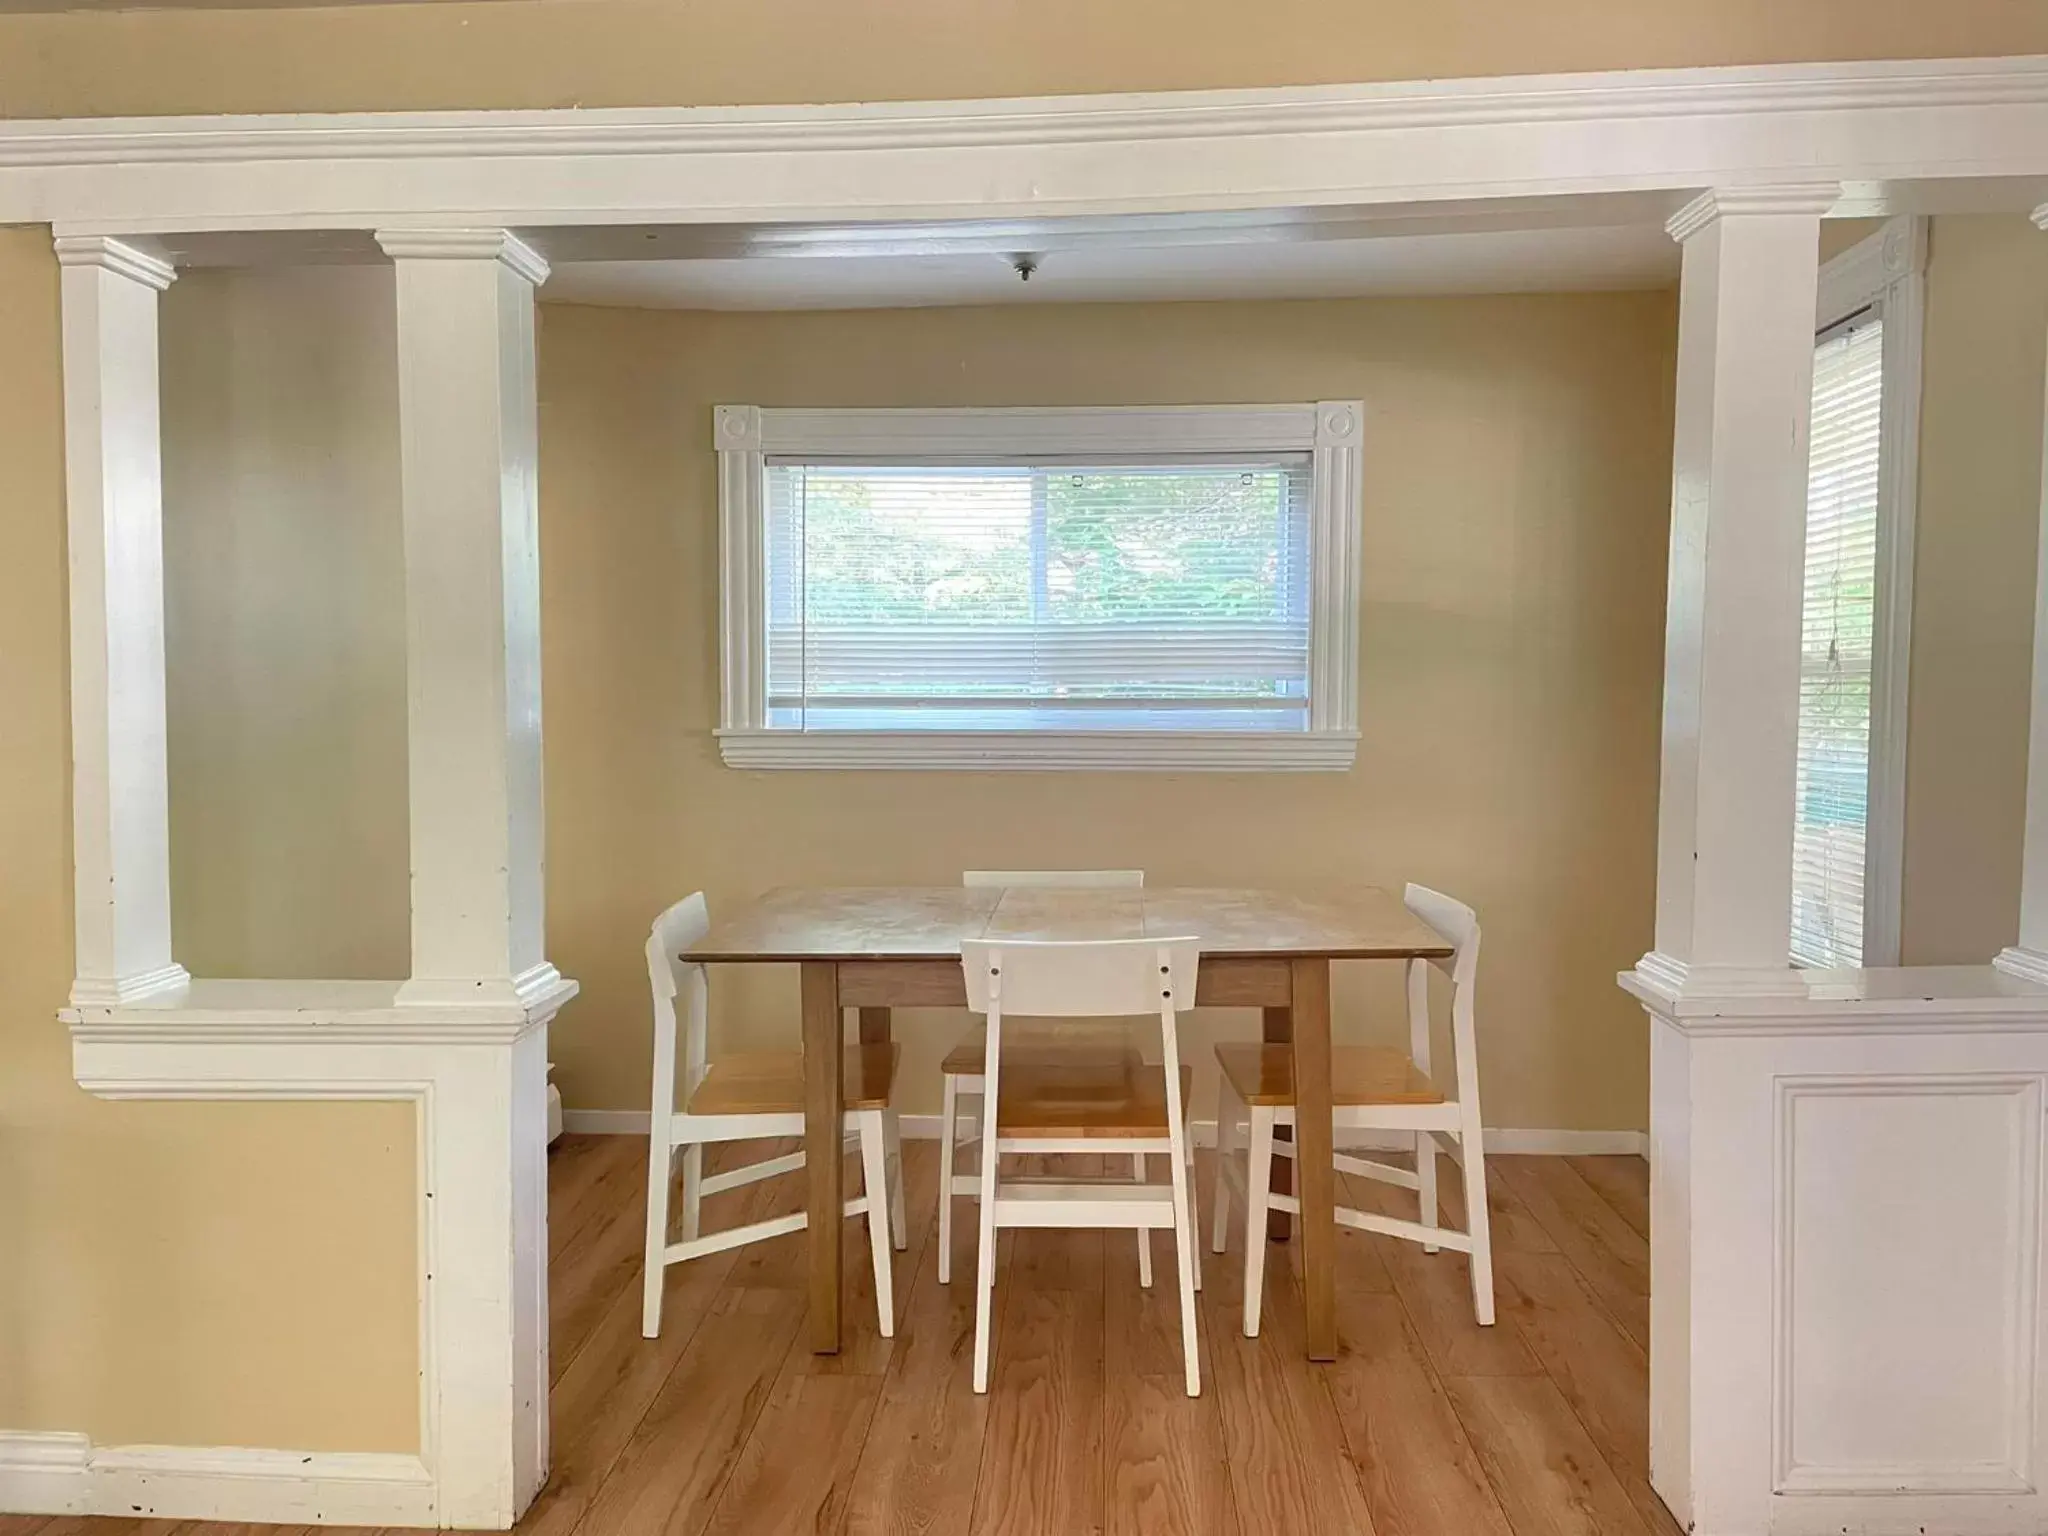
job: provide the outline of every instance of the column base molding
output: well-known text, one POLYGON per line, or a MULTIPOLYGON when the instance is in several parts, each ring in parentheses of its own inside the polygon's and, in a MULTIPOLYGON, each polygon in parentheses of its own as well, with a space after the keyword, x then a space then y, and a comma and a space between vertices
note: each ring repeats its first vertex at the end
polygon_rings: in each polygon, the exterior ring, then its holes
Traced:
POLYGON ((77 977, 70 990, 69 1001, 72 1007, 111 1007, 176 996, 189 988, 192 978, 183 966, 174 962, 149 972, 115 978, 77 977))
POLYGON ((461 978, 413 977, 398 985, 395 1004, 402 1008, 513 1008, 536 1009, 550 1005, 558 1006, 575 992, 574 983, 566 982, 552 963, 542 962, 515 976, 504 978, 461 978))
POLYGON ((1648 1002, 1655 999, 1677 1002, 1722 998, 1803 997, 1809 992, 1801 973, 1788 964, 1780 967, 1747 967, 1694 965, 1656 950, 1645 954, 1632 971, 1620 973, 1621 986, 1648 1002))
POLYGON ((2016 946, 2003 950, 1992 962, 1995 969, 2004 974, 2048 987, 2048 955, 2038 951, 2016 946))

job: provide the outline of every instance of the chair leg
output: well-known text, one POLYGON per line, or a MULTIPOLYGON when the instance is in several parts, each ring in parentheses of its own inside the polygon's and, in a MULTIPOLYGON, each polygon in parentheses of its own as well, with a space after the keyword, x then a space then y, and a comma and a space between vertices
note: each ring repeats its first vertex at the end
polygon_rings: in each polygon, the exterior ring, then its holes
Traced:
POLYGON ((1214 1210, 1211 1245, 1213 1253, 1221 1254, 1226 1251, 1230 1204, 1227 1165, 1233 1153, 1232 1142, 1236 1128, 1235 1101, 1228 1078, 1219 1072, 1216 1120, 1217 1133, 1216 1168, 1213 1189, 1214 1210))
POLYGON ((683 1205, 682 1224, 684 1241, 694 1240, 700 1236, 704 1144, 693 1142, 683 1149, 683 1205))
POLYGON ((1476 1321, 1483 1326, 1493 1325, 1495 1318, 1495 1303, 1490 1235, 1490 1214, 1488 1206, 1482 1134, 1475 1114, 1461 1132, 1467 1226, 1472 1245, 1469 1260, 1476 1321))
MULTIPOLYGON (((1135 1230, 1137 1244, 1140 1287, 1149 1289, 1153 1282, 1149 1229, 1141 1227, 1135 1230)), ((1134 1183, 1143 1184, 1147 1178, 1145 1153, 1132 1153, 1132 1175, 1134 1183)))
POLYGON ((658 1114, 654 1119, 650 1139, 647 1221, 643 1267, 643 1337, 651 1339, 659 1336, 665 1278, 668 1218, 670 1152, 665 1125, 668 1116, 658 1114))
POLYGON ((907 1251, 909 1245, 899 1117, 893 1108, 882 1111, 889 1190, 890 1222, 894 1250, 907 1251))
POLYGON ((863 1188, 867 1206, 865 1220, 870 1242, 878 1317, 879 1331, 885 1339, 894 1336, 893 1267, 888 1218, 889 1188, 884 1111, 868 1110, 859 1112, 859 1138, 863 1169, 863 1188))
POLYGON ((1171 1153, 1176 1252, 1180 1291, 1181 1325, 1187 1395, 1192 1398, 1200 1396, 1200 1376, 1196 1316, 1196 1223, 1194 1218, 1190 1167, 1183 1152, 1171 1153))
POLYGON ((1203 1289, 1202 1257, 1199 1239, 1200 1230, 1199 1201, 1191 1126, 1184 1124, 1183 1133, 1185 1180, 1189 1210, 1191 1245, 1190 1249, 1194 1290, 1199 1293, 1203 1289))
POLYGON ((957 1123, 958 1101, 957 1078, 950 1072, 943 1076, 939 1193, 937 1278, 942 1285, 950 1282, 954 1196, 953 1180, 957 1170, 957 1123))
MULTIPOLYGON (((995 1273, 995 1248, 994 1201, 983 1198, 978 1207, 979 1238, 977 1248, 977 1296, 973 1377, 973 1390, 978 1394, 987 1394, 988 1386, 992 1301, 995 1273)), ((993 1149, 985 1144, 980 1151, 983 1157, 995 1157, 993 1149)))
POLYGON ((1272 1108, 1252 1105, 1249 1109, 1249 1149, 1246 1174, 1245 1271, 1242 1332, 1253 1339, 1259 1335, 1264 1264, 1267 1246, 1267 1197, 1270 1187, 1274 1121, 1272 1108))
MULTIPOLYGON (((1438 1162, 1436 1141, 1433 1132, 1425 1130, 1416 1132, 1415 1156, 1419 1189, 1420 1221, 1425 1226, 1434 1228, 1440 1225, 1440 1217, 1437 1184, 1438 1162)), ((1441 1250, 1436 1243, 1424 1243, 1424 1252, 1433 1254, 1441 1250)))

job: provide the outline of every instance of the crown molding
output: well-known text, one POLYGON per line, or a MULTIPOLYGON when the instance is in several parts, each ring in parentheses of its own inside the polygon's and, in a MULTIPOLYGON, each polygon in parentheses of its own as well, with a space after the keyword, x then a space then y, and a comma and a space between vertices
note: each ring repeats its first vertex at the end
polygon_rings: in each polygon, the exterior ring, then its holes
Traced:
POLYGON ((1713 188, 1693 199, 1667 221, 1666 230, 1680 244, 1723 218, 1732 216, 1823 215, 1839 202, 1843 191, 1839 182, 1800 182, 1790 183, 1713 188))
POLYGON ((393 259, 432 260, 495 260, 537 287, 546 282, 551 270, 546 260, 516 236, 503 228, 447 228, 439 229, 378 229, 374 237, 382 250, 393 259))
POLYGON ((2019 57, 1660 69, 1319 86, 792 106, 513 110, 28 120, 0 125, 0 167, 414 156, 497 156, 900 148, 931 149, 1293 133, 1479 126, 1528 119, 1558 123, 1684 115, 1714 117, 1785 112, 2032 105, 2048 100, 2048 55, 2019 57))
POLYGON ((176 271, 172 264, 158 257, 148 254, 125 242, 108 236, 89 234, 63 234, 52 240, 59 265, 67 267, 95 267, 143 284, 159 292, 166 290, 176 278, 176 271))

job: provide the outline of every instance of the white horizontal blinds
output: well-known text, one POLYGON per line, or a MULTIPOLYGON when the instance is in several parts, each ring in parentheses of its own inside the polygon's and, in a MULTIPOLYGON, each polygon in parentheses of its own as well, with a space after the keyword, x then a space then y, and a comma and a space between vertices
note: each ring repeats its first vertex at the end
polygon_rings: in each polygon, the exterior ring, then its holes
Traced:
POLYGON ((767 466, 768 698, 771 725, 811 729, 1307 729, 1309 455, 1250 458, 867 463, 771 460, 767 466))
POLYGON ((1826 334, 1816 347, 1807 520, 1799 715, 1791 954, 1795 963, 1829 966, 1861 965, 1873 667, 1882 383, 1882 324, 1869 315, 1826 334))

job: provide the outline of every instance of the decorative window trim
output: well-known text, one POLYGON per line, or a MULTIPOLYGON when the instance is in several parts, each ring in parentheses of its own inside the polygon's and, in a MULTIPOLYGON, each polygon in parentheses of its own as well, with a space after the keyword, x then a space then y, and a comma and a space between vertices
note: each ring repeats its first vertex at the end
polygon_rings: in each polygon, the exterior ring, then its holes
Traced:
POLYGON ((1817 285, 1816 334, 1870 308, 1882 318, 1884 387, 1881 414, 1869 782, 1867 803, 1862 960, 1865 968, 1900 965, 1900 946, 1910 654, 1928 225, 1924 217, 1892 217, 1879 230, 1821 266, 1817 285))
POLYGON ((717 735, 724 763, 737 768, 889 769, 1068 769, 1206 771, 1342 771, 1353 766, 1357 744, 1362 402, 1336 401, 1286 405, 872 410, 767 409, 737 404, 714 407, 713 438, 720 462, 722 717, 717 735), (766 727, 766 466, 770 455, 1024 455, 1089 452, 1176 453, 1311 452, 1309 730, 1287 733, 1142 731, 804 732, 766 727))

